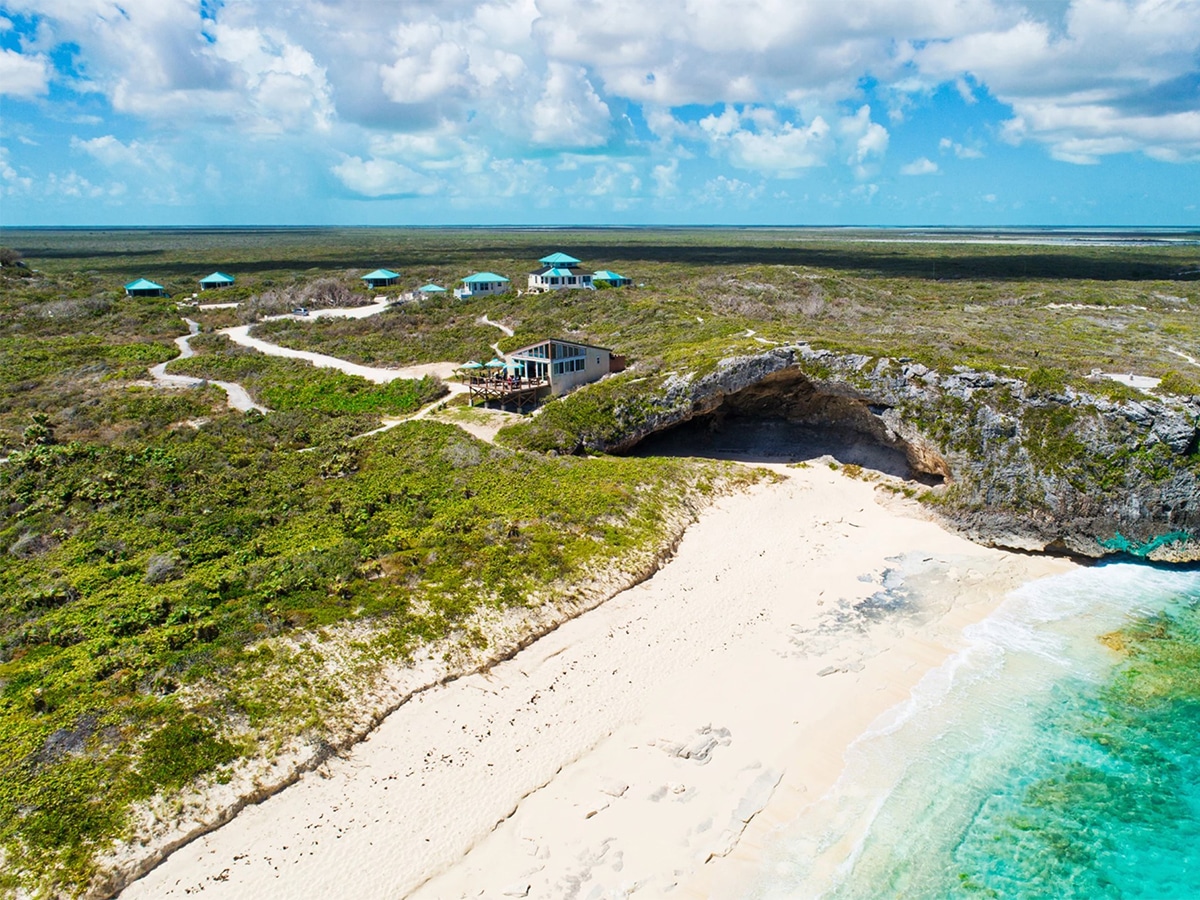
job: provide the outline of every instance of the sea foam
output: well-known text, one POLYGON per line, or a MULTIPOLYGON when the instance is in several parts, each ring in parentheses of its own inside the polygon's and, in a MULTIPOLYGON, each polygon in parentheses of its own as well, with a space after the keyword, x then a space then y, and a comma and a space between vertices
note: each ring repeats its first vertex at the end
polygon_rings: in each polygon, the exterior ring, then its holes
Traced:
MULTIPOLYGON (((1114 712, 1109 694, 1115 677, 1122 676, 1122 658, 1097 638, 1200 602, 1200 571, 1158 569, 1135 563, 1109 563, 1030 583, 1013 592, 988 618, 964 630, 965 647, 924 676, 905 701, 885 713, 847 750, 845 771, 835 787, 785 831, 767 853, 761 877, 746 888, 748 897, 807 897, 1144 896, 1147 883, 1171 897, 1182 877, 1200 885, 1190 837, 1200 833, 1200 796, 1177 803, 1172 817, 1146 812, 1161 804, 1162 767, 1175 774, 1200 765, 1200 735, 1134 712, 1114 712), (1147 874, 1124 876, 1128 845, 1152 840, 1160 849, 1147 874), (1154 820, 1132 827, 1128 820, 1154 820)), ((1152 713, 1170 719, 1200 716, 1199 705, 1152 713)), ((1186 780, 1173 793, 1189 794, 1186 780)))

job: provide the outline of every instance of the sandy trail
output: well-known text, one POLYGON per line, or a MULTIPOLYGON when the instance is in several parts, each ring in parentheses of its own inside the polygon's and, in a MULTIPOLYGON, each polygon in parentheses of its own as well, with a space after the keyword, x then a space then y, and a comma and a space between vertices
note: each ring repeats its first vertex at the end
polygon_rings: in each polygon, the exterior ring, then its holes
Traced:
POLYGON ((1066 563, 980 548, 877 498, 875 487, 816 464, 804 469, 777 468, 784 480, 719 500, 684 537, 675 558, 652 579, 564 625, 495 668, 426 692, 391 715, 361 746, 175 854, 123 894, 124 898, 179 897, 202 890, 206 897, 305 898, 660 896, 668 891, 704 897, 752 823, 778 815, 834 783, 847 745, 955 647, 963 626, 992 610, 1008 586, 1068 567, 1066 563), (886 570, 905 570, 926 586, 919 600, 902 601, 895 615, 879 604, 886 570))
POLYGON ((397 379, 418 379, 430 374, 445 379, 452 378, 456 367, 454 363, 442 362, 399 368, 387 368, 366 366, 328 355, 284 347, 249 335, 251 324, 223 329, 219 333, 226 335, 235 343, 258 351, 266 355, 303 360, 322 368, 332 368, 350 375, 357 375, 378 384, 384 384, 397 379))
POLYGON ((174 359, 149 368, 149 374, 160 384, 167 387, 195 387, 207 383, 215 385, 226 392, 228 405, 235 410, 243 411, 256 410, 260 412, 268 412, 267 408, 254 402, 245 388, 237 383, 204 379, 180 375, 167 374, 166 369, 170 362, 191 358, 195 353, 190 345, 190 338, 199 333, 200 324, 190 319, 183 318, 189 329, 189 334, 174 339, 181 353, 174 359))
POLYGON ((477 323, 497 328, 507 336, 511 337, 514 333, 513 329, 501 323, 491 320, 488 316, 484 315, 478 318, 477 323))
POLYGON ((307 317, 287 316, 283 318, 294 318, 298 319, 311 318, 345 318, 362 319, 381 313, 392 305, 391 300, 383 299, 371 304, 360 307, 346 308, 335 308, 312 310, 307 317))

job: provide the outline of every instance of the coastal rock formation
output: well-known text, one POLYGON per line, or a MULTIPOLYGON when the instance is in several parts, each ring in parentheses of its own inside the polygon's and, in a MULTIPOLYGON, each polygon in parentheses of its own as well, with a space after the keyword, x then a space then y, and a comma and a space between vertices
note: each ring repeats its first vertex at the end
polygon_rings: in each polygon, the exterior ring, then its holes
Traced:
POLYGON ((1200 407, 1193 401, 1107 396, 1112 391, 1085 392, 1034 373, 1028 381, 962 367, 947 375, 910 360, 839 354, 802 344, 720 361, 715 370, 700 377, 671 376, 649 397, 639 396, 634 413, 618 404, 613 413, 621 428, 603 438, 584 441, 588 449, 627 452, 649 436, 700 417, 778 418, 812 427, 844 429, 905 455, 912 474, 945 483, 927 494, 930 507, 952 527, 986 545, 1098 557, 1123 552, 1158 561, 1182 562, 1200 559, 1200 453, 1197 448, 1200 407))

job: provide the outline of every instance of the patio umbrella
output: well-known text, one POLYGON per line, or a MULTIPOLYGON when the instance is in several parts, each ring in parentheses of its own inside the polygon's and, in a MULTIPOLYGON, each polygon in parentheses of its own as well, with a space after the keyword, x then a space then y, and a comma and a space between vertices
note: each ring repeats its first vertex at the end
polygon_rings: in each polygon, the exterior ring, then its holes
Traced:
POLYGON ((460 369, 471 370, 479 369, 485 367, 477 361, 472 360, 459 367, 460 369))
POLYGON ((496 358, 492 358, 486 365, 487 368, 497 369, 506 367, 507 363, 496 358))

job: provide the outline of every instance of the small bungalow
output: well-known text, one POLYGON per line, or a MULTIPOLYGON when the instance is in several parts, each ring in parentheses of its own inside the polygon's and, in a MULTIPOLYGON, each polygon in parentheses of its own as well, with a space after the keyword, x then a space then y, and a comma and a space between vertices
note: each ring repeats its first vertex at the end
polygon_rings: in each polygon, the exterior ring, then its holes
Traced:
POLYGON ((549 339, 524 347, 508 354, 509 363, 515 366, 521 375, 530 380, 548 382, 549 393, 554 396, 562 395, 580 385, 592 382, 611 372, 621 371, 626 367, 624 358, 613 354, 611 350, 558 339, 549 339))
POLYGON ((455 298, 464 299, 479 296, 502 294, 509 290, 510 280, 504 276, 489 272, 479 272, 461 279, 463 286, 455 290, 455 298))
POLYGON ((361 278, 369 288, 376 289, 395 284, 400 277, 400 273, 395 272, 388 269, 377 269, 365 275, 361 278))
POLYGON ((204 278, 199 281, 200 288, 202 291, 210 289, 218 289, 231 286, 235 283, 235 278, 227 274, 217 271, 204 278))
POLYGON ((632 285, 632 279, 628 278, 609 270, 601 270, 594 273, 592 277, 593 284, 605 284, 614 287, 626 287, 632 285))
POLYGON ((125 284, 124 288, 127 296, 132 297, 159 297, 166 296, 165 289, 160 285, 144 278, 125 284))
POLYGON ((446 289, 436 284, 431 283, 422 286, 417 289, 417 292, 424 295, 428 295, 440 293, 445 293, 446 289))
POLYGON ((532 292, 541 292, 568 289, 593 289, 592 275, 576 271, 581 264, 580 260, 559 251, 539 259, 543 266, 528 275, 528 289, 532 292))

